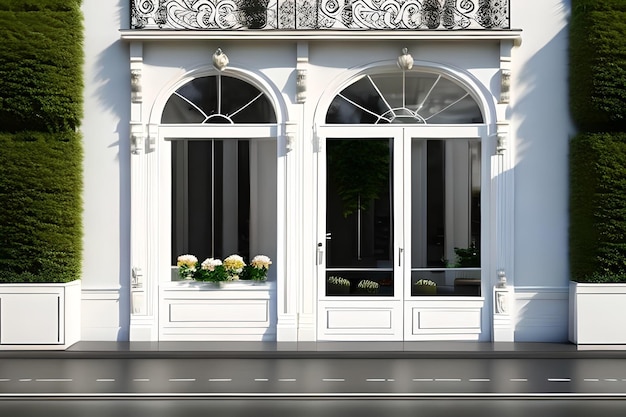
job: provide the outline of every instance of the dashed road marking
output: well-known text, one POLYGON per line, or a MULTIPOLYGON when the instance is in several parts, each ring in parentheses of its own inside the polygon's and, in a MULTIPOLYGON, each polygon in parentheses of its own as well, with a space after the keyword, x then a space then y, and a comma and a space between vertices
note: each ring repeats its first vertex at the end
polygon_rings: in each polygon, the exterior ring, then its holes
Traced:
POLYGON ((97 381, 95 382, 113 382, 117 381, 113 378, 100 378, 95 380, 97 381))
POLYGON ((36 382, 72 382, 73 380, 74 379, 66 378, 38 378, 40 379, 35 379, 36 382))
POLYGON ((587 382, 599 382, 600 380, 596 378, 585 378, 584 381, 587 382))
POLYGON ((618 380, 614 378, 607 378, 609 379, 604 379, 604 381, 609 382, 618 382, 618 380))
POLYGON ((525 378, 511 378, 510 381, 513 382, 527 382, 529 381, 525 378))
POLYGON ((435 382, 459 382, 462 380, 459 378, 437 378, 436 377, 435 382))
POLYGON ((208 382, 232 382, 232 379, 230 378, 213 378, 208 380, 210 381, 208 382))
POLYGON ((32 378, 23 378, 18 380, 20 381, 18 382, 31 382, 32 380, 32 378))
POLYGON ((366 382, 386 382, 386 379, 384 378, 370 378, 366 379, 366 382))
POLYGON ((345 382, 345 379, 343 378, 323 378, 322 381, 325 382, 345 382))
POLYGON ((571 379, 569 378, 548 378, 548 381, 551 382, 571 382, 571 379))
POLYGON ((194 382, 197 380, 194 378, 171 378, 170 377, 169 382, 194 382))
POLYGON ((266 378, 257 378, 253 380, 256 382, 267 382, 270 380, 266 378))
POLYGON ((296 379, 294 378, 282 378, 277 380, 280 382, 296 382, 296 379))
POLYGON ((150 382, 150 379, 148 378, 136 378, 132 380, 135 382, 150 382))
POLYGON ((492 380, 488 378, 470 378, 469 381, 472 382, 489 382, 492 380))
POLYGON ((414 382, 431 382, 435 381, 431 378, 415 378, 411 380, 414 382))

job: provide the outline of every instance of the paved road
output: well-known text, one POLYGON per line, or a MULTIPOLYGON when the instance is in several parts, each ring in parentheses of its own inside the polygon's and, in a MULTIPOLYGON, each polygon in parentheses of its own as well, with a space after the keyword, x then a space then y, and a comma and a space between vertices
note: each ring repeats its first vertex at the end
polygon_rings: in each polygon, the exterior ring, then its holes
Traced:
POLYGON ((259 397, 306 398, 311 397, 420 398, 445 396, 504 397, 603 397, 626 398, 626 360, 614 359, 343 359, 131 359, 127 358, 91 359, 0 359, 0 399, 31 397, 77 398, 128 398, 155 397, 183 398, 240 397, 255 398, 259 397))

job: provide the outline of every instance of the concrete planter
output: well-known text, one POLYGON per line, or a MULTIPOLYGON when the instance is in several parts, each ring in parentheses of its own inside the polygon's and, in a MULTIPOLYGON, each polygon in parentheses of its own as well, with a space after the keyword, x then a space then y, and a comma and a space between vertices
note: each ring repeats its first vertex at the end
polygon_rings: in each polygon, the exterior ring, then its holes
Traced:
POLYGON ((580 345, 626 345, 626 328, 623 324, 626 313, 626 283, 582 283, 570 282, 569 293, 569 340, 573 343, 580 345))
POLYGON ((58 350, 63 350, 80 340, 81 324, 81 281, 77 280, 69 283, 58 283, 0 284, 0 350, 37 350, 41 349, 58 350))

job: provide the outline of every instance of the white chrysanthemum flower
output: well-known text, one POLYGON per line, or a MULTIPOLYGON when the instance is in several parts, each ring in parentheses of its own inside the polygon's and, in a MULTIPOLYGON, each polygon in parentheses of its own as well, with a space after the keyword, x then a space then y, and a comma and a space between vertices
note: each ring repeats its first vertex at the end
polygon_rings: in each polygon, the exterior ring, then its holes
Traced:
POLYGON ((177 258, 177 266, 180 267, 195 268, 198 262, 198 259, 193 255, 185 254, 187 255, 182 255, 177 258))
POLYGON ((241 273, 246 264, 241 256, 233 254, 228 257, 223 261, 223 265, 227 270, 236 274, 241 273))
POLYGON ((202 262, 201 267, 203 270, 214 271, 216 267, 222 265, 222 261, 218 259, 210 258, 208 258, 202 262))
POLYGON ((269 268, 272 263, 269 257, 268 257, 264 255, 258 255, 253 258, 250 265, 258 269, 269 269, 269 268))

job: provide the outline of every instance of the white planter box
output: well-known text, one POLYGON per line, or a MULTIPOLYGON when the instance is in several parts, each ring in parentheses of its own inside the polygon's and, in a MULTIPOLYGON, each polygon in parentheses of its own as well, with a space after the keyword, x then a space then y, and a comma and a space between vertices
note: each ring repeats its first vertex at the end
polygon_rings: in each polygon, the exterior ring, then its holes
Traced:
POLYGON ((0 284, 0 350, 31 350, 40 349, 63 350, 80 340, 81 308, 81 281, 77 280, 69 283, 51 284, 30 283, 26 284, 0 284))
POLYGON ((179 281, 161 284, 159 292, 159 341, 205 341, 244 340, 263 341, 276 339, 276 322, 275 287, 274 283, 244 281, 228 282, 217 284, 188 281, 179 281))
POLYGON ((623 324, 626 316, 626 284, 616 283, 581 283, 571 282, 569 290, 569 340, 573 343, 581 345, 626 345, 626 328, 623 324))

